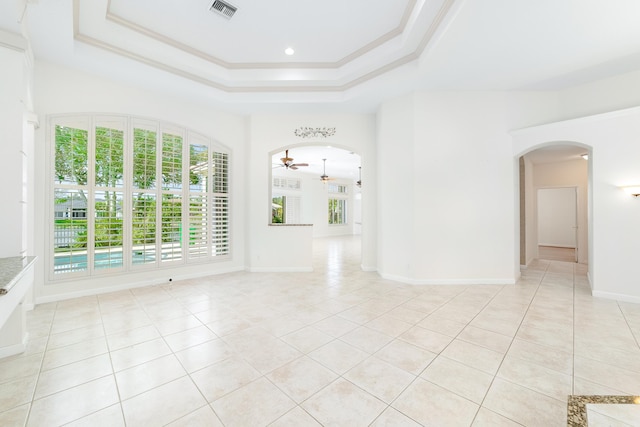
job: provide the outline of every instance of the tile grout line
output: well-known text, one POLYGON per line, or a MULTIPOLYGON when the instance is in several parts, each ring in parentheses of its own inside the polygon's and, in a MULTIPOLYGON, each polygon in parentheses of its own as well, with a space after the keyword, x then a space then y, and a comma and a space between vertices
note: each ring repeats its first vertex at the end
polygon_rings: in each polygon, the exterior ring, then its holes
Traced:
POLYGON ((115 368, 113 364, 112 354, 107 337, 107 332, 104 323, 103 313, 102 306, 99 296, 97 296, 98 308, 100 315, 101 323, 104 334, 105 345, 106 345, 109 358, 109 362, 111 366, 113 380, 115 385, 118 399, 118 404, 120 409, 120 413, 125 427, 127 426, 127 421, 125 417, 124 410, 122 403, 122 399, 119 385, 116 377, 116 373, 115 368))
MULTIPOLYGON (((413 373, 409 373, 415 377, 403 389, 390 403, 387 403, 381 399, 376 396, 365 390, 357 384, 354 383, 347 378, 344 377, 344 375, 357 366, 361 364, 365 361, 375 356, 376 353, 386 346, 391 342, 396 339, 402 339, 397 336, 395 337, 389 337, 393 339, 388 343, 384 345, 373 353, 368 354, 366 358, 359 362, 354 366, 350 368, 345 372, 341 374, 339 374, 323 364, 323 363, 316 361, 318 363, 322 366, 331 371, 338 374, 338 378, 334 380, 317 391, 311 396, 310 396, 301 403, 309 399, 321 391, 328 387, 338 379, 342 379, 348 382, 359 389, 386 405, 384 410, 383 410, 372 420, 370 424, 374 422, 386 411, 390 408, 397 410, 391 406, 399 397, 403 393, 419 378, 422 372, 428 367, 431 362, 422 370, 420 374, 414 375, 413 373)), ((468 286, 465 286, 464 289, 457 293, 446 301, 442 303, 436 308, 412 325, 410 329, 414 327, 419 326, 417 324, 428 317, 440 308, 446 305, 452 300, 463 293, 468 289, 468 286)), ((395 306, 391 309, 386 311, 381 315, 371 320, 374 320, 386 314, 390 311, 401 306, 414 299, 418 297, 418 295, 415 295, 408 300, 395 306)), ((339 341, 348 345, 352 346, 351 344, 340 339, 340 337, 333 337, 333 339, 328 343, 332 342, 339 341)), ((366 323, 364 324, 358 324, 359 326, 353 329, 355 330, 359 327, 366 327, 366 323)), ((399 411, 398 412, 410 419, 414 420, 406 414, 399 411)), ((354 307, 357 307, 361 304, 357 304, 354 306, 346 310, 348 310, 354 307)), ((323 320, 322 319, 308 326, 310 326, 323 320)), ((308 354, 304 354, 300 358, 305 356, 309 357, 308 354)), ((367 298, 367 301, 371 300, 371 298, 367 298)), ((275 383, 274 385, 279 389, 280 389, 275 383)), ((338 315, 337 313, 329 316, 338 315)), ((374 331, 376 331, 370 328, 366 328, 374 331)), ((304 410, 299 404, 296 405, 300 406, 304 410)), ((340 312, 347 311, 344 310, 340 312)), ((344 320, 349 320, 348 318, 344 320)), ((347 335, 344 334, 340 336, 347 335)), ((311 359, 315 361, 312 357, 311 359)), ((424 293, 419 294, 423 295, 424 293)), ((304 411, 309 413, 306 410, 304 411)), ((316 419, 313 416, 311 417, 316 419)), ((434 358, 432 361, 436 359, 434 358)), ((487 304, 491 301, 490 300, 487 304)), ((385 335, 387 334, 382 333, 385 335)), ((393 291, 388 291, 391 292, 393 291)), ((353 347, 356 348, 358 347, 353 347)), ((285 394, 286 396, 286 391, 285 394)))
MULTIPOLYGON (((205 403, 205 405, 195 409, 191 412, 172 420, 165 424, 170 424, 195 412, 206 406, 210 408, 218 421, 224 426, 219 416, 215 411, 206 397, 189 372, 176 354, 176 353, 166 340, 166 338, 157 327, 155 321, 150 318, 154 327, 171 353, 170 353, 185 371, 185 376, 177 378, 160 385, 156 386, 135 396, 138 396, 149 391, 160 387, 182 378, 187 377, 191 383, 196 389, 203 399, 205 403)), ((178 305, 186 309, 193 317, 197 319, 200 324, 213 333, 217 340, 222 338, 213 331, 199 318, 193 313, 175 296, 168 291, 163 287, 164 291, 171 296, 173 301, 178 303, 178 305)), ((199 327, 198 325, 197 327, 187 329, 176 333, 180 333, 199 327)), ((149 316, 144 307, 143 311, 149 316)), ((185 350, 190 347, 187 347, 178 351, 185 350)), ((160 356, 159 358, 153 359, 155 360, 166 356, 160 356)), ((194 347, 203 343, 190 346, 194 347)), ((174 319, 166 319, 170 321, 174 319)), ((167 335, 173 335, 172 333, 167 335)), ((125 420, 125 426, 126 424, 126 418, 125 420)), ((130 399, 134 397, 133 395, 130 399)))
POLYGON ((640 349, 640 340, 636 335, 633 330, 633 329, 629 323, 629 321, 622 308, 619 301, 616 301, 617 306, 622 316, 625 321, 625 323, 629 329, 630 332, 632 337, 633 337, 635 342, 639 349, 640 349))
MULTIPOLYGON (((576 394, 576 300, 577 296, 576 291, 576 265, 574 265, 572 270, 573 272, 573 285, 572 289, 573 295, 571 308, 573 312, 571 317, 572 321, 571 338, 571 393, 572 395, 576 394)), ((567 396, 567 403, 569 400, 571 396, 567 396)))
POLYGON ((31 413, 33 408, 33 404, 35 400, 35 397, 38 385, 40 381, 40 376, 42 372, 49 345, 49 342, 51 337, 51 333, 53 329, 54 321, 57 314, 58 306, 58 302, 56 302, 54 313, 50 321, 49 330, 47 337, 47 341, 44 349, 42 355, 42 359, 40 362, 40 366, 38 370, 36 382, 31 396, 31 400, 29 403, 29 410, 26 417, 25 422, 25 426, 27 426, 31 417, 31 413))
MULTIPOLYGON (((466 323, 465 327, 461 329, 439 353, 431 352, 437 355, 431 360, 399 394, 389 404, 387 408, 391 407, 394 409, 392 405, 405 391, 419 379, 426 381, 436 386, 444 389, 474 404, 478 405, 478 409, 471 423, 473 423, 479 411, 482 407, 482 404, 479 405, 464 396, 449 390, 422 377, 421 376, 430 365, 445 351, 470 324, 497 296, 502 291, 506 285, 501 285, 501 289, 492 296, 484 305, 481 310, 466 323)), ((446 301, 441 304, 422 319, 419 322, 423 321, 431 315, 435 313, 438 309, 443 307, 452 301, 452 300, 461 295, 469 289, 469 286, 465 286, 463 290, 457 293, 446 301)), ((399 412, 411 419, 408 415, 398 411, 399 412)), ((413 326, 417 326, 417 323, 413 326)))
MULTIPOLYGON (((532 295, 526 310, 523 315, 514 334, 508 347, 504 354, 500 363, 495 372, 487 390, 484 395, 475 416, 473 422, 476 419, 480 409, 484 407, 484 403, 489 392, 495 381, 507 355, 512 345, 515 340, 518 333, 529 311, 547 273, 550 265, 550 262, 546 267, 536 287, 536 291, 532 295)), ((519 424, 518 422, 502 414, 498 413, 499 415, 519 424)), ((489 408, 485 408, 489 410, 489 408)))

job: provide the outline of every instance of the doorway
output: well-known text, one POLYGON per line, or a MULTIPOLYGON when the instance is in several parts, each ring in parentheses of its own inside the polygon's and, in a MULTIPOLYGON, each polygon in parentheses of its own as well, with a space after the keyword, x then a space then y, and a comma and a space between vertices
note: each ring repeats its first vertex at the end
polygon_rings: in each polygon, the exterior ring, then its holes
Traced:
POLYGON ((541 188, 537 190, 538 248, 538 259, 573 262, 577 262, 578 258, 577 235, 577 187, 561 187, 559 188, 541 188))
MULTIPOLYGON (((521 268, 526 268, 533 260, 553 256, 560 252, 566 261, 588 265, 589 251, 589 234, 588 201, 591 159, 588 159, 589 149, 578 144, 574 145, 565 143, 547 143, 546 145, 528 152, 518 158, 519 174, 520 221, 519 258, 521 268), (574 221, 569 221, 569 225, 564 227, 562 241, 557 235, 548 239, 539 234, 539 214, 545 214, 538 211, 538 192, 543 189, 542 204, 546 201, 544 189, 565 189, 571 201, 567 202, 571 207, 562 207, 563 217, 572 217, 574 221), (554 249, 555 254, 549 254, 549 249, 554 249)), ((551 216, 559 216, 551 212, 551 216)))
MULTIPOLYGON (((316 244, 322 248, 324 240, 329 241, 333 238, 343 237, 351 242, 357 242, 358 250, 356 256, 362 261, 362 251, 360 235, 363 233, 362 222, 361 159, 359 154, 346 148, 322 145, 300 144, 281 148, 268 154, 271 167, 269 194, 269 215, 270 225, 290 225, 313 224, 314 254, 324 252, 315 248, 316 244), (356 235, 357 239, 347 239, 356 235)), ((341 250, 331 254, 347 254, 346 250, 341 250)), ((351 243, 349 254, 353 254, 351 243)))

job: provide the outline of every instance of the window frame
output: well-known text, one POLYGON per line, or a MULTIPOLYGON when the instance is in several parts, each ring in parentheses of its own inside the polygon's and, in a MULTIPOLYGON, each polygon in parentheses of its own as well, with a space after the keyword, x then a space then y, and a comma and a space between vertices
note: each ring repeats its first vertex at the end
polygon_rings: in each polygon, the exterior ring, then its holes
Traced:
POLYGON ((346 197, 329 196, 327 201, 328 213, 328 220, 327 222, 330 227, 339 226, 345 226, 349 225, 348 218, 348 198, 346 197), (340 206, 339 213, 339 222, 333 222, 332 210, 331 209, 332 201, 336 201, 336 204, 340 206))
POLYGON ((288 177, 281 175, 271 175, 270 199, 270 213, 269 225, 297 225, 302 224, 303 208, 304 199, 303 196, 303 180, 299 177, 288 177), (280 209, 282 210, 282 222, 274 222, 273 208, 274 198, 283 198, 283 204, 280 209), (295 218, 290 218, 292 212, 295 218))
MULTIPOLYGON (((133 116, 110 114, 78 113, 48 116, 48 129, 46 141, 48 145, 47 172, 47 246, 45 263, 50 281, 58 281, 176 267, 189 264, 227 261, 232 258, 231 183, 231 151, 214 139, 180 126, 165 121, 133 116), (56 220, 62 219, 56 207, 56 190, 74 191, 80 189, 87 192, 86 221, 86 248, 79 252, 86 252, 86 266, 77 271, 56 271, 56 254, 68 252, 56 251, 56 220), (120 210, 117 214, 122 216, 121 246, 109 246, 109 250, 119 248, 122 254, 119 266, 103 268, 95 264, 95 253, 101 253, 96 246, 96 202, 100 202, 99 192, 117 190, 122 197, 120 210), (85 184, 61 182, 56 176, 56 151, 57 145, 56 130, 58 126, 87 131, 86 164, 87 179, 85 184), (106 122, 116 122, 122 125, 122 170, 122 185, 114 188, 96 184, 96 129, 106 122), (155 195, 154 211, 155 219, 155 261, 146 263, 134 264, 134 228, 133 197, 138 194, 155 195), (162 250, 162 207, 158 205, 164 194, 178 198, 181 204, 179 249, 180 255, 178 259, 164 262, 158 257, 162 250), (155 132, 155 143, 144 148, 155 151, 155 183, 152 188, 140 188, 133 182, 134 172, 134 130, 140 128, 155 132), (190 230, 189 208, 192 196, 206 194, 207 203, 206 222, 207 233, 206 256, 190 256, 189 246, 190 238, 184 239, 183 230, 190 230), (181 188, 164 189, 161 181, 162 141, 164 132, 181 136, 181 188), (190 186, 190 147, 194 144, 207 146, 207 189, 204 193, 193 191, 190 186), (213 203, 222 203, 222 213, 214 218, 214 212, 219 213, 213 203), (212 251, 214 237, 224 243, 212 251), (225 159, 214 166, 213 157, 225 159), (221 171, 220 175, 213 176, 214 168, 221 171), (220 179, 221 184, 215 187, 214 179, 220 179), (223 220, 219 223, 214 221, 221 216, 223 220)), ((69 251, 69 265, 73 265, 73 251, 69 251)))

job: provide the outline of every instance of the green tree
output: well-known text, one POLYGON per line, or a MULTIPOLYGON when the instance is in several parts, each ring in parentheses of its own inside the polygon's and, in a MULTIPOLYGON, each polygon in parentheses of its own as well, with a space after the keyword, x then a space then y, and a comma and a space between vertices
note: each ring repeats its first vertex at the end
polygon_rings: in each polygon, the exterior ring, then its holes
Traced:
POLYGON ((182 188, 182 137, 163 132, 162 137, 162 156, 161 169, 163 189, 178 189, 182 188))
MULTIPOLYGON (((55 157, 55 174, 57 182, 82 186, 88 186, 88 166, 93 164, 96 191, 102 189, 105 200, 93 200, 95 211, 94 228, 95 246, 123 246, 123 225, 121 208, 122 191, 117 189, 124 187, 125 171, 124 167, 125 147, 123 130, 100 126, 95 127, 95 154, 93 159, 88 159, 88 131, 70 127, 56 126, 55 157)), ((139 190, 133 195, 132 244, 150 244, 156 241, 157 196, 162 198, 160 212, 162 220, 161 240, 165 242, 174 241, 179 232, 182 214, 182 202, 180 196, 150 192, 157 189, 159 174, 163 190, 178 190, 182 188, 183 168, 183 140, 181 136, 163 132, 161 139, 160 175, 157 168, 158 135, 156 131, 134 128, 132 146, 132 187, 139 190)), ((195 187, 208 181, 208 147, 204 145, 189 145, 189 169, 188 184, 195 187)), ((216 186, 226 193, 226 175, 216 177, 216 186)), ((86 231, 79 234, 75 245, 86 245, 87 235, 86 231)), ((88 208, 87 189, 81 188, 77 193, 88 208)), ((226 155, 216 161, 226 163, 226 155)), ((69 196, 60 195, 67 198, 55 201, 62 204, 69 196)))
POLYGON ((133 133, 133 183, 135 188, 142 189, 151 189, 155 187, 156 177, 156 143, 157 133, 149 130, 134 128, 133 133))
MULTIPOLYGON (((106 187, 113 188, 122 187, 123 183, 124 167, 124 135, 122 130, 103 127, 96 127, 95 144, 95 183, 97 187, 106 187)), ((110 190, 104 190, 104 203, 96 202, 96 212, 98 217, 115 219, 117 217, 118 205, 118 192, 110 190)), ((121 235, 121 229, 112 231, 121 235)), ((96 234, 95 242, 100 242, 96 234)), ((98 225, 98 221, 96 221, 96 229, 98 225)))
POLYGON ((87 152, 88 132, 85 130, 59 126, 56 126, 55 163, 55 173, 57 181, 61 183, 73 183, 79 185, 86 185, 88 168, 87 163, 87 152))
MULTIPOLYGON (((56 126, 55 131, 56 135, 55 152, 55 178, 60 183, 68 183, 83 186, 87 184, 88 172, 87 152, 88 140, 88 131, 86 130, 60 126, 56 126)), ((87 198, 84 190, 80 188, 79 195, 86 204, 87 198)), ((61 200, 57 202, 63 202, 66 200, 61 200)))

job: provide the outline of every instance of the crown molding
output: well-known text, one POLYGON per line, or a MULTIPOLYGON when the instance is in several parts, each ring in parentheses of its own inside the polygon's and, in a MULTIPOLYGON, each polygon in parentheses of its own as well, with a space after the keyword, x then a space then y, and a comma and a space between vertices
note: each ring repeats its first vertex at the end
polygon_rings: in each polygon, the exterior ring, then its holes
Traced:
POLYGON ((167 45, 204 60, 230 70, 243 69, 285 69, 289 68, 302 69, 334 69, 339 68, 363 56, 405 32, 410 17, 418 0, 410 0, 398 25, 392 30, 357 49, 340 60, 333 62, 288 62, 270 63, 266 62, 250 63, 229 62, 171 38, 119 16, 111 11, 111 0, 108 1, 105 18, 109 21, 153 39, 163 44, 167 45))
POLYGON ((28 41, 20 34, 7 31, 0 29, 0 47, 2 47, 13 50, 18 52, 23 53, 27 52, 28 48, 28 41))
MULTIPOLYGON (((209 87, 228 93, 268 93, 343 92, 418 59, 432 40, 456 0, 443 0, 442 4, 415 49, 394 60, 358 75, 342 83, 336 84, 336 80, 316 80, 317 84, 274 84, 275 81, 266 81, 264 85, 232 85, 182 69, 82 33, 80 29, 80 0, 73 0, 73 30, 74 40, 118 55, 209 87)), ((401 33, 406 28, 411 14, 406 11, 398 28, 389 32, 337 62, 333 63, 230 63, 185 45, 175 40, 133 23, 107 11, 107 19, 169 46, 229 70, 266 69, 337 69, 370 52, 401 33)), ((413 0, 407 9, 410 13, 418 0, 413 0)))

